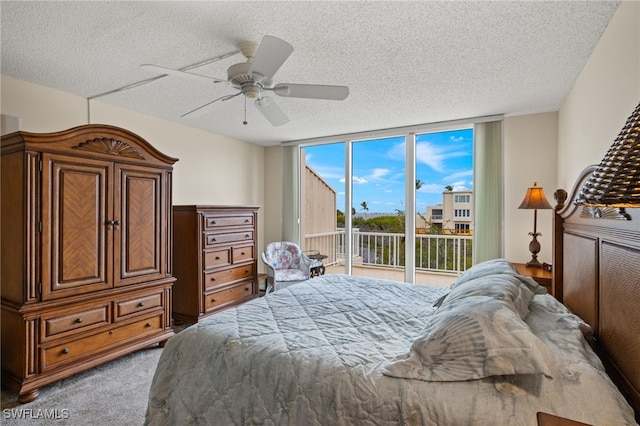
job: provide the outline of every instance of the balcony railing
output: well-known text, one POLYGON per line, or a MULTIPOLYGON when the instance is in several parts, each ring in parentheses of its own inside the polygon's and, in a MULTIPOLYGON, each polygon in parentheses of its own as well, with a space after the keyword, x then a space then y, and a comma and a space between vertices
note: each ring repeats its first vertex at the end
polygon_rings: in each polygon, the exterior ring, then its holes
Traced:
MULTIPOLYGON (((416 238, 416 270, 421 271, 440 272, 458 274, 472 266, 472 236, 418 234, 416 238)), ((404 268, 405 242, 405 234, 374 232, 362 232, 356 229, 352 232, 352 263, 367 266, 374 266, 392 268, 404 268)), ((305 236, 305 251, 316 251, 328 256, 323 263, 327 266, 343 263, 345 256, 345 230, 338 230, 334 232, 311 234, 305 236)))

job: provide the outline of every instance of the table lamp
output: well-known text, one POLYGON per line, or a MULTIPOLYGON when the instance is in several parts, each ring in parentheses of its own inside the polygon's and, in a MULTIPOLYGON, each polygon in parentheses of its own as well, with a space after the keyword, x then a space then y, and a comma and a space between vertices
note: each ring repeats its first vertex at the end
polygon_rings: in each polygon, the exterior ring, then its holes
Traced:
POLYGON ((534 238, 529 244, 529 250, 532 255, 532 259, 525 265, 528 267, 536 267, 541 268, 542 264, 537 259, 537 255, 539 252, 541 247, 537 237, 543 235, 537 231, 537 209, 551 209, 553 208, 549 203, 546 198, 542 187, 538 187, 535 181, 533 187, 529 187, 521 204, 518 209, 534 209, 534 224, 533 231, 528 234, 534 238))

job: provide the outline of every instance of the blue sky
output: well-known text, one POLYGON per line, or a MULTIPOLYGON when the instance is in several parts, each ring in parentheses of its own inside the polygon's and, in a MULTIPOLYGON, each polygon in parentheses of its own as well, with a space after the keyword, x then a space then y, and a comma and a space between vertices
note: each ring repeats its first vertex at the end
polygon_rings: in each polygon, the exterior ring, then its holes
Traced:
MULTIPOLYGON (((357 142, 353 146, 353 205, 358 213, 364 213, 360 205, 364 200, 368 206, 368 213, 393 213, 397 210, 405 210, 404 193, 405 172, 404 137, 397 137, 357 142)), ((424 183, 416 195, 418 212, 425 212, 428 205, 440 204, 442 200, 442 193, 447 185, 451 185, 454 189, 473 189, 472 172, 473 133, 472 129, 423 134, 417 136, 416 155, 417 162, 416 177, 424 183)), ((344 143, 304 147, 306 162, 336 190, 338 209, 344 210, 344 143)))

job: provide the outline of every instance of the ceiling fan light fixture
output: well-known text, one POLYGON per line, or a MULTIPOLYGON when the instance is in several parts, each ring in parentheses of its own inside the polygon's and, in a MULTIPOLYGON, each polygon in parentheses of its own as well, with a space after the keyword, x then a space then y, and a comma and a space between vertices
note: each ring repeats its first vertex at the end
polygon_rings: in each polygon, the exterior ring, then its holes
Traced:
POLYGON ((270 97, 266 96, 263 96, 255 100, 256 105, 260 107, 266 107, 270 105, 272 101, 270 97))
POLYGON ((242 92, 247 98, 251 99, 255 99, 260 97, 261 88, 257 85, 249 84, 247 84, 242 87, 242 92))

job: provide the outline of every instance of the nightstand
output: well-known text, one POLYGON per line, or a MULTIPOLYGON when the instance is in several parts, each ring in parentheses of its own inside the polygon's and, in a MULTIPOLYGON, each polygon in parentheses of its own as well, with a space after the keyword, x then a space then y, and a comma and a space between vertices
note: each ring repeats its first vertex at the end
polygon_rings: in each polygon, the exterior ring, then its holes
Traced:
POLYGON ((553 294, 552 291, 552 273, 545 270, 541 268, 528 267, 523 263, 511 263, 516 269, 519 274, 533 278, 537 283, 546 288, 549 294, 553 294))

